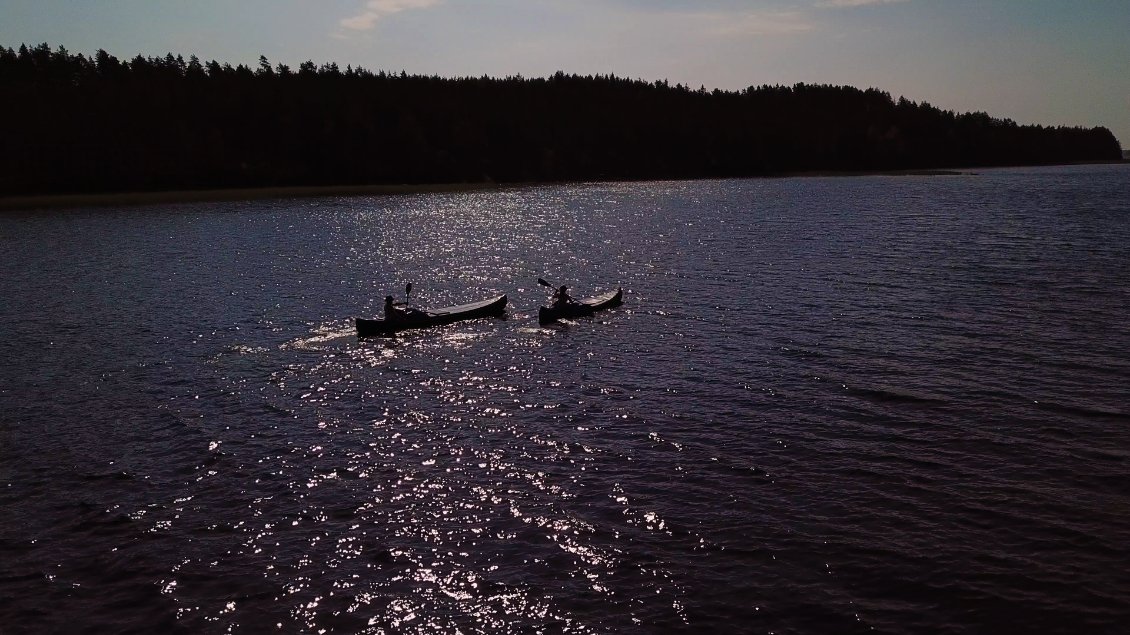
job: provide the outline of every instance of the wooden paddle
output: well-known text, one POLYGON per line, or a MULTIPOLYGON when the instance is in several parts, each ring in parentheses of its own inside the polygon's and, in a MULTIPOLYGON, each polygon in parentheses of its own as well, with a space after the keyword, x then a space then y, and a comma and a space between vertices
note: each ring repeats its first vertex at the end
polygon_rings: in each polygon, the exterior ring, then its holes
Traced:
MULTIPOLYGON (((413 286, 410 282, 405 285, 405 294, 406 298, 402 305, 408 307, 409 303, 409 297, 413 286)), ((431 316, 435 314, 426 310, 414 309, 409 308, 408 311, 415 312, 425 315, 431 316)))

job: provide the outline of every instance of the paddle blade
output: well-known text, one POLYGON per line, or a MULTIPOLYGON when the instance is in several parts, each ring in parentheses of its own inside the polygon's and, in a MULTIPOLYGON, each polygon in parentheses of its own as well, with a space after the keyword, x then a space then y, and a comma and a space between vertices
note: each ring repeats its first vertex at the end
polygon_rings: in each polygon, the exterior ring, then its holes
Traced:
POLYGON ((406 296, 411 294, 412 287, 412 283, 407 283, 405 288, 405 292, 406 296))
POLYGON ((553 285, 549 283, 545 280, 541 278, 537 278, 539 279, 537 280, 540 285, 552 288, 556 288, 553 285))

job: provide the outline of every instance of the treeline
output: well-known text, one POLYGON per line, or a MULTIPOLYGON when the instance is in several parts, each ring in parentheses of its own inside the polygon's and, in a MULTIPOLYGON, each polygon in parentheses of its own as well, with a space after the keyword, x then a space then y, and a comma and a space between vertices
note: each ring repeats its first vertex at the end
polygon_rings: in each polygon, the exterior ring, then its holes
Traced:
POLYGON ((539 181, 750 176, 809 171, 859 171, 1056 163, 1121 159, 1120 144, 1106 128, 1024 126, 981 113, 954 113, 871 89, 820 85, 764 86, 731 92, 606 76, 555 75, 547 78, 440 78, 307 62, 294 69, 262 58, 255 68, 170 55, 120 60, 101 50, 91 57, 44 45, 0 49, 0 195, 299 185, 539 181))

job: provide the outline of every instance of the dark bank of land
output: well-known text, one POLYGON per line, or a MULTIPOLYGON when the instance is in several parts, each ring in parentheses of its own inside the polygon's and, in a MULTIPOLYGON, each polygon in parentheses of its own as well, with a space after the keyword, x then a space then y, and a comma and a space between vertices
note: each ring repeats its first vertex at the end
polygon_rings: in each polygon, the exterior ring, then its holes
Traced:
MULTIPOLYGON (((461 183, 377 185, 305 186, 183 190, 167 190, 131 192, 49 194, 14 196, 0 196, 0 210, 40 210, 87 207, 119 207, 157 204, 321 197, 409 194, 436 192, 461 192, 519 186, 525 183, 503 184, 486 182, 476 183, 461 183)), ((900 171, 813 173, 788 174, 779 176, 798 177, 878 175, 901 176, 944 176, 968 174, 968 172, 949 170, 909 170, 900 171)))
POLYGON ((101 50, 89 57, 44 45, 0 49, 0 134, 6 151, 0 154, 0 200, 76 201, 66 195, 100 195, 114 201, 231 199, 232 190, 253 196, 361 193, 540 182, 769 176, 789 174, 908 173, 964 168, 1122 160, 1122 148, 1107 128, 1024 126, 983 113, 955 113, 872 89, 821 85, 763 86, 732 92, 605 76, 556 75, 546 78, 445 78, 396 74, 307 62, 294 69, 261 58, 257 69, 177 56, 120 60, 101 50))
POLYGON ((185 203, 338 196, 357 196, 469 191, 501 187, 494 183, 448 183, 444 184, 424 184, 264 187, 212 189, 53 194, 0 196, 0 210, 39 210, 86 207, 120 207, 172 203, 185 203))

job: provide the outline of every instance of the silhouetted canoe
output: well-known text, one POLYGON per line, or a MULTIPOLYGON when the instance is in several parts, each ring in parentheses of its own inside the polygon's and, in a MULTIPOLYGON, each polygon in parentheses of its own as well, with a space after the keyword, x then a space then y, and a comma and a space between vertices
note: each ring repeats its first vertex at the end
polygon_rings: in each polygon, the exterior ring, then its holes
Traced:
POLYGON ((597 311, 617 306, 622 305, 622 287, 615 291, 588 298, 562 306, 550 307, 543 306, 539 308, 539 324, 546 324, 562 318, 571 318, 587 316, 597 311))
POLYGON ((422 312, 422 315, 411 315, 402 320, 389 323, 382 319, 356 319, 356 328, 359 337, 390 335, 398 331, 436 326, 474 318, 499 316, 504 313, 507 302, 507 295, 502 295, 494 298, 467 304, 422 312))

